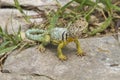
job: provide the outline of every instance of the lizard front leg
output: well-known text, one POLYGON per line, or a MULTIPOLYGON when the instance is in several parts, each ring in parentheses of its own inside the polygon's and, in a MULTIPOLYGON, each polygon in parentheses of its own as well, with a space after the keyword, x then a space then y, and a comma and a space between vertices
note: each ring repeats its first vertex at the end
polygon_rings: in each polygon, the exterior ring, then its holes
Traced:
POLYGON ((41 44, 38 46, 40 47, 38 47, 40 52, 44 52, 45 51, 45 47, 49 42, 50 44, 50 36, 49 35, 45 35, 44 39, 43 39, 41 44))
POLYGON ((80 43, 77 37, 74 41, 76 45, 77 51, 77 55, 84 56, 85 54, 82 49, 80 45, 80 43))
POLYGON ((61 44, 60 42, 57 49, 58 53, 58 58, 63 61, 64 60, 68 59, 67 58, 64 54, 63 56, 62 49, 66 44, 67 43, 62 41, 61 44))

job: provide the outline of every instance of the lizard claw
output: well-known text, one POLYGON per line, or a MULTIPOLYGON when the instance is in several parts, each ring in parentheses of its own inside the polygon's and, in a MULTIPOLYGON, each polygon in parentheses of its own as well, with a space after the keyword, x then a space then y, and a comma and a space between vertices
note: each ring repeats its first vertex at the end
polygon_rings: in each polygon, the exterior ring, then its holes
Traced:
POLYGON ((40 52, 43 52, 41 53, 45 52, 45 47, 42 45, 41 44, 38 48, 40 52))
POLYGON ((60 55, 58 56, 61 61, 63 61, 67 60, 67 57, 64 55, 60 55))
POLYGON ((82 51, 78 50, 77 55, 80 56, 85 56, 86 53, 82 51))

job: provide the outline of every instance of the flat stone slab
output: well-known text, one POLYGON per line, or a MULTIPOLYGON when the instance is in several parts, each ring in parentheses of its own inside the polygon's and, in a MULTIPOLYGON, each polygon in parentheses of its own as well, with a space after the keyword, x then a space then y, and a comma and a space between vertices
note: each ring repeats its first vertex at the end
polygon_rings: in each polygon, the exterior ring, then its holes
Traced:
MULTIPOLYGON (((56 4, 56 1, 54 0, 35 0, 37 1, 31 0, 18 0, 20 4, 25 5, 33 5, 37 6, 44 5, 52 5, 56 4)), ((57 0, 63 5, 70 1, 71 0, 57 0)), ((1 0, 1 2, 6 2, 12 4, 14 4, 14 0, 1 0)))
POLYGON ((52 79, 48 77, 43 75, 38 76, 34 75, 24 74, 19 74, 13 73, 15 74, 4 73, 0 73, 0 80, 50 80, 52 79))
MULTIPOLYGON (((113 37, 114 36, 107 36, 105 37, 80 39, 81 45, 81 46, 86 53, 86 56, 81 57, 74 54, 76 54, 75 44, 74 43, 70 43, 67 47, 63 49, 64 54, 68 57, 68 60, 63 62, 58 59, 56 55, 57 55, 57 46, 49 45, 46 47, 46 51, 43 53, 39 52, 38 48, 37 50, 37 45, 36 47, 32 47, 24 50, 19 53, 18 54, 17 50, 11 53, 6 60, 4 65, 3 66, 3 72, 5 73, 0 73, 0 80, 119 80, 120 76, 120 47, 118 43, 113 37)), ((18 29, 20 25, 21 25, 23 32, 26 28, 27 29, 25 20, 21 19, 16 19, 16 16, 21 16, 21 14, 18 10, 14 9, 0 9, 0 24, 3 29, 4 29, 6 25, 8 25, 8 29, 10 32, 11 34, 14 30, 16 32, 18 29)), ((23 0, 19 0, 20 4, 25 5, 34 5, 40 7, 38 6, 45 5, 50 5, 55 4, 53 0, 23 0)), ((26 15, 36 15, 36 13, 32 11, 26 11, 24 12, 28 14, 26 15)), ((0 0, 7 2, 11 4, 14 4, 13 0, 0 0)), ((70 0, 59 0, 63 5, 70 0)), ((120 34, 119 36, 119 41, 120 39, 120 34)), ((41 22, 41 17, 40 20, 41 22)))
MULTIPOLYGON (((30 24, 29 22, 28 24, 22 16, 22 14, 16 9, 0 9, 0 28, 1 26, 4 31, 7 25, 7 29, 9 33, 13 33, 18 31, 19 29, 20 26, 21 28, 21 30, 24 31, 29 28, 30 24), (22 17, 22 18, 18 18, 18 17, 22 17)), ((33 22, 41 22, 42 20, 42 18, 37 18, 35 19, 30 19, 32 23, 33 22)), ((28 15, 35 15, 38 13, 31 11, 26 11, 24 12, 28 15)))
MULTIPOLYGON (((11 55, 9 55, 5 62, 4 67, 3 65, 3 70, 7 70, 11 73, 8 74, 15 74, 13 73, 22 74, 29 74, 27 75, 33 74, 49 76, 51 79, 56 80, 119 80, 120 76, 120 46, 119 46, 117 41, 115 40, 113 36, 107 36, 105 37, 80 39, 81 45, 81 46, 86 53, 86 56, 81 57, 74 54, 76 53, 75 45, 74 43, 70 43, 67 47, 63 49, 64 54, 68 57, 68 60, 63 62, 58 59, 56 55, 57 50, 56 49, 57 47, 52 45, 48 45, 46 51, 43 53, 39 52, 39 50, 37 49, 37 45, 36 47, 32 47, 24 50, 19 53, 17 53, 17 51, 12 52, 11 55)), ((0 76, 0 80, 2 80, 1 78, 0 76)), ((30 79, 33 80, 35 79, 30 79)), ((46 79, 41 79, 44 80, 46 79)), ((35 80, 37 80, 36 78, 35 80)), ((119 37, 120 39, 120 36, 119 37)))

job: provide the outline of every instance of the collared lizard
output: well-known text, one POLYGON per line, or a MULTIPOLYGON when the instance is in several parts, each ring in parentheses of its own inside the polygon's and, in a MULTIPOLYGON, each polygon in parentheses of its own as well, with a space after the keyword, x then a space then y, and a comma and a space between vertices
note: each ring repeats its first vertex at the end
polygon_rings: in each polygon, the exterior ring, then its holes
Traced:
POLYGON ((78 37, 82 35, 81 34, 86 27, 88 26, 88 22, 83 18, 81 18, 77 20, 72 24, 71 23, 70 27, 66 28, 62 28, 58 27, 54 28, 49 31, 41 29, 28 29, 26 32, 26 36, 27 38, 32 40, 41 42, 40 47, 39 45, 39 50, 41 51, 45 51, 45 50, 44 46, 48 44, 49 43, 56 44, 58 45, 57 50, 58 54, 58 58, 61 60, 66 60, 67 58, 62 52, 62 48, 68 44, 68 43, 73 42, 76 44, 77 51, 77 55, 83 56, 84 54, 83 50, 81 49, 80 44, 78 40, 78 37))

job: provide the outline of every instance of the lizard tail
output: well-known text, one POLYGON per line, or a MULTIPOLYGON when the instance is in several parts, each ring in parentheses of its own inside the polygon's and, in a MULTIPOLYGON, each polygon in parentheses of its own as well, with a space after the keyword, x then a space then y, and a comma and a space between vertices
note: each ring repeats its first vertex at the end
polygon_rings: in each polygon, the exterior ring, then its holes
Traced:
POLYGON ((42 41, 43 40, 46 33, 46 31, 45 30, 35 29, 30 29, 26 31, 25 34, 28 39, 36 41, 42 41))

